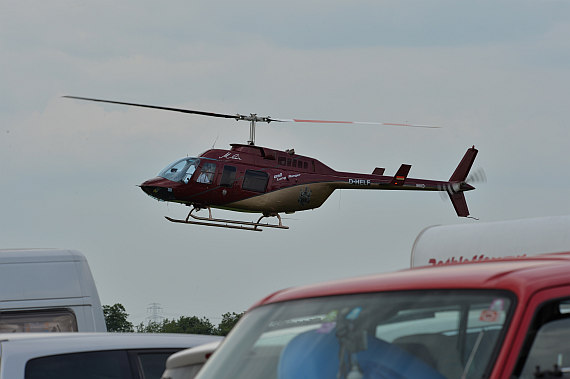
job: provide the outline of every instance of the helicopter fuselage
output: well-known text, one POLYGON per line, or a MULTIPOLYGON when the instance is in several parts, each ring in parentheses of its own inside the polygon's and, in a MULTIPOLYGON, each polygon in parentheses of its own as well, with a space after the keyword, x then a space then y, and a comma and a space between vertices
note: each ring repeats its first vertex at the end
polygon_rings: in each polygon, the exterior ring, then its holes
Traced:
MULTIPOLYGON (((451 182, 408 178, 409 165, 402 165, 395 176, 383 176, 384 169, 376 168, 372 174, 365 174, 335 171, 316 159, 296 154, 292 150, 282 151, 252 145, 232 144, 230 150, 212 149, 195 158, 188 157, 178 160, 161 171, 157 177, 143 182, 141 187, 145 193, 159 200, 180 203, 198 208, 220 208, 244 212, 254 212, 271 215, 319 208, 336 189, 369 189, 440 191, 451 182)), ((457 183, 463 192, 474 188, 464 183, 457 183)))

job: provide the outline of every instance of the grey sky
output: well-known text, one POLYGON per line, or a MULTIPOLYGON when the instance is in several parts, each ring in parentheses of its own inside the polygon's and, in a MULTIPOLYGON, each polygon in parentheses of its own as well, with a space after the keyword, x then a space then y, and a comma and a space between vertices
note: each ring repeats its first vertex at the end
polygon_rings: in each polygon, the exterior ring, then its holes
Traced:
POLYGON ((284 3, 261 1, 220 2, 192 1, 3 1, 0 5, 0 83, 0 157, 2 189, 0 227, 1 247, 59 247, 79 249, 88 257, 103 304, 123 303, 135 322, 143 320, 149 303, 161 303, 167 316, 195 315, 215 318, 228 311, 241 311, 263 296, 284 287, 407 267, 413 239, 424 227, 435 224, 475 222, 456 218, 450 202, 433 193, 346 191, 334 194, 321 208, 288 216, 290 230, 253 233, 169 224, 162 216, 184 217, 187 208, 153 201, 136 186, 175 159, 248 139, 247 123, 62 99, 67 94, 230 113, 255 113, 281 118, 315 118, 436 124, 444 128, 431 130, 362 126, 317 126, 300 124, 257 127, 257 144, 282 149, 294 147, 298 153, 314 157, 337 170, 369 173, 376 167, 385 167, 390 175, 403 163, 412 164, 410 176, 447 180, 467 148, 474 144, 480 151, 474 167, 484 167, 489 181, 466 195, 472 215, 486 221, 570 213, 567 118, 570 83, 570 3, 566 1, 291 1, 284 3))

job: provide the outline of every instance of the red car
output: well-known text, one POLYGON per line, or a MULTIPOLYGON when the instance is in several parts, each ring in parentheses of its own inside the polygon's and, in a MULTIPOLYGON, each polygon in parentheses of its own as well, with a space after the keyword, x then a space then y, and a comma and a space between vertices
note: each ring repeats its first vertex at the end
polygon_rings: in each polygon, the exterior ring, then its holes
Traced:
POLYGON ((343 280, 279 291, 258 302, 249 310, 198 375, 198 379, 235 379, 344 378, 349 379, 390 378, 529 378, 570 377, 570 252, 521 258, 410 269, 393 273, 343 280))

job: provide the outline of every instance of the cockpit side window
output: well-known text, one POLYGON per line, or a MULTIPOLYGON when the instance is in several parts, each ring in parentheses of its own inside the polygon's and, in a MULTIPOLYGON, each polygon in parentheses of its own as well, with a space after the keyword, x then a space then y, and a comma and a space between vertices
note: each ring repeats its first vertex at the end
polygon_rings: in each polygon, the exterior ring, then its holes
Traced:
POLYGON ((211 162, 205 162, 203 165, 201 172, 196 181, 199 183, 210 184, 213 182, 214 177, 216 169, 216 164, 211 162))

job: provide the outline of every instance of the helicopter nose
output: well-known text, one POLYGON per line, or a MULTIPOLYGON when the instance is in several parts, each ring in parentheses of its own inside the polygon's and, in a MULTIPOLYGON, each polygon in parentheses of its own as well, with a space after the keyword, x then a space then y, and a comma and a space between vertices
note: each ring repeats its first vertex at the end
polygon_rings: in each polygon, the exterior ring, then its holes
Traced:
POLYGON ((168 201, 175 199, 172 187, 168 186, 168 183, 164 183, 164 179, 160 178, 155 178, 143 182, 140 186, 143 191, 148 195, 159 200, 168 201))

